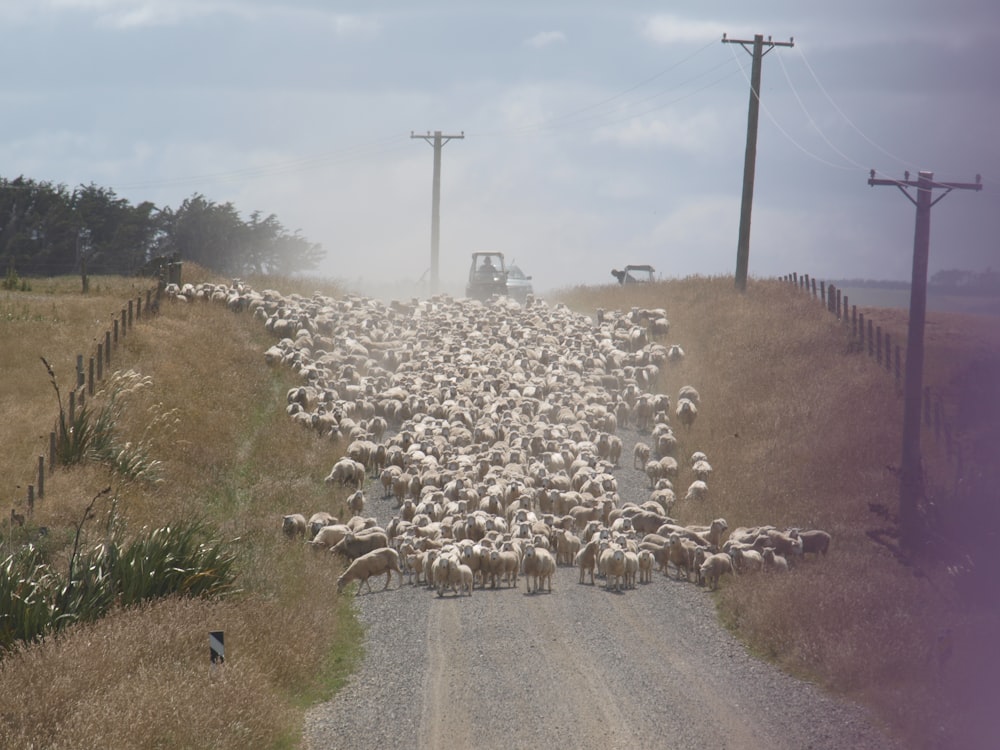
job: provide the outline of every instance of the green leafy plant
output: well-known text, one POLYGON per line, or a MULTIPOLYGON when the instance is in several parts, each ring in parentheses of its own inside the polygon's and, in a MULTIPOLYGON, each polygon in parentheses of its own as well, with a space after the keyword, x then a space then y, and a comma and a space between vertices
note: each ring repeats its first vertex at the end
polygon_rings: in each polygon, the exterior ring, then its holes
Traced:
POLYGON ((122 442, 116 426, 121 420, 129 396, 151 385, 152 380, 132 370, 115 372, 112 376, 107 387, 98 395, 104 397, 104 402, 97 410, 86 404, 68 414, 65 409, 55 373, 47 361, 42 357, 59 404, 56 448, 57 458, 64 466, 90 461, 104 463, 125 480, 159 482, 158 469, 161 463, 151 457, 153 436, 168 434, 176 423, 175 411, 161 411, 161 405, 156 404, 149 408, 151 416, 146 422, 140 440, 122 442))
POLYGON ((193 521, 147 531, 126 544, 114 503, 108 513, 107 540, 81 553, 81 541, 85 524, 95 517, 94 506, 112 489, 108 487, 95 495, 84 510, 78 523, 66 578, 61 578, 44 560, 40 551, 32 545, 26 545, 0 563, 0 654, 78 622, 90 622, 102 617, 116 605, 127 607, 166 596, 219 597, 235 592, 237 551, 234 546, 213 538, 210 528, 202 522, 193 521))

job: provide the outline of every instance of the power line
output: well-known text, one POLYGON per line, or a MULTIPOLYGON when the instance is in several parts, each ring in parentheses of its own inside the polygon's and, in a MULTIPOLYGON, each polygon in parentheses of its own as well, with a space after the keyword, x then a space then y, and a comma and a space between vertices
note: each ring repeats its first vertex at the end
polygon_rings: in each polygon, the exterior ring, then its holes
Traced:
POLYGON ((799 53, 803 62, 821 91, 835 110, 855 132, 859 135, 867 142, 885 155, 904 166, 910 166, 907 162, 892 154, 866 135, 843 111, 833 99, 816 74, 805 55, 804 51, 800 48, 799 53))

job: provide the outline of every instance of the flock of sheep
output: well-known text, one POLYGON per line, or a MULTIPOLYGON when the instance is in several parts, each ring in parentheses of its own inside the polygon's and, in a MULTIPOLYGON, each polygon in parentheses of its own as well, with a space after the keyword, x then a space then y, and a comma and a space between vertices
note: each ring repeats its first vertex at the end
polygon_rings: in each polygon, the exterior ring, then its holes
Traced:
POLYGON ((501 298, 486 303, 443 296, 387 305, 366 297, 284 296, 272 291, 257 292, 236 281, 231 285, 168 286, 172 299, 210 299, 258 316, 279 341, 264 353, 267 363, 293 367, 302 384, 289 390, 286 410, 293 420, 346 448, 325 481, 353 490, 346 504, 351 516, 344 524, 328 513, 284 515, 283 533, 340 555, 350 564, 338 580, 338 588, 384 574, 388 588, 393 571, 439 593, 472 594, 475 587, 516 587, 521 576, 528 592, 550 591, 557 565, 577 566, 581 583, 603 577, 606 588, 619 591, 650 581, 654 570, 715 588, 722 575, 751 570, 784 570, 804 553, 826 554, 831 535, 823 531, 761 527, 730 530, 724 518, 703 526, 681 525, 671 517, 681 473, 690 479, 681 501, 694 504, 706 496, 712 467, 703 451, 678 459, 679 442, 672 423, 692 434, 702 400, 693 386, 680 388, 676 401, 657 391, 661 370, 684 360, 681 346, 661 343, 670 330, 664 310, 599 311, 596 320, 532 298, 524 304, 501 298), (615 471, 621 468, 623 442, 616 432, 629 425, 645 438, 634 445, 632 469, 646 473, 650 494, 644 499, 619 497, 615 471), (364 513, 367 489, 394 499, 397 515, 384 527, 364 513))

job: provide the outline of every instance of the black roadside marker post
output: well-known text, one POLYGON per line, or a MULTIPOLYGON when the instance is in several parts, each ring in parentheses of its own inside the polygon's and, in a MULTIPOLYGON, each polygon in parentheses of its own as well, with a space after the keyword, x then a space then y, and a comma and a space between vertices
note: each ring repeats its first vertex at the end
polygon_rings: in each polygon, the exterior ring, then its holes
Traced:
POLYGON ((211 670, 214 674, 220 666, 224 664, 225 658, 224 635, 224 631, 210 631, 209 635, 210 655, 211 670))

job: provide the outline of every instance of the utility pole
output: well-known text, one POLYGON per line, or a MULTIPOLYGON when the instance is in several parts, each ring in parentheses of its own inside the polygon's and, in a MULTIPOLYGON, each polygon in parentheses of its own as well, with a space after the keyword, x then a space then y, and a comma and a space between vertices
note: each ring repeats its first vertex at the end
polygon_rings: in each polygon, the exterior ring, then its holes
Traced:
POLYGON ((440 170, 442 145, 452 139, 464 139, 464 130, 458 135, 442 135, 441 131, 428 132, 424 135, 416 135, 411 130, 411 138, 419 138, 424 140, 434 148, 433 166, 432 207, 431 232, 431 294, 437 294, 439 285, 439 235, 440 213, 440 170))
POLYGON ((904 388, 904 411, 900 484, 900 534, 903 547, 912 551, 918 549, 923 537, 918 514, 918 505, 925 494, 920 447, 920 438, 927 284, 930 228, 930 209, 953 189, 982 190, 981 176, 977 175, 975 183, 935 182, 932 172, 920 171, 917 181, 910 180, 910 173, 906 172, 903 180, 875 179, 875 170, 870 170, 869 186, 895 185, 916 207, 916 212, 904 388), (944 193, 932 200, 932 194, 934 189, 945 189, 944 193), (917 197, 913 199, 908 190, 916 187, 917 197))
POLYGON ((790 38, 789 42, 773 42, 770 36, 764 41, 763 35, 757 34, 752 41, 746 40, 728 39, 724 32, 722 42, 727 43, 740 44, 752 57, 751 86, 744 168, 743 186, 736 267, 735 286, 741 292, 746 290, 749 255, 749 241, 755 171, 762 57, 777 46, 794 47, 794 39, 790 38))

